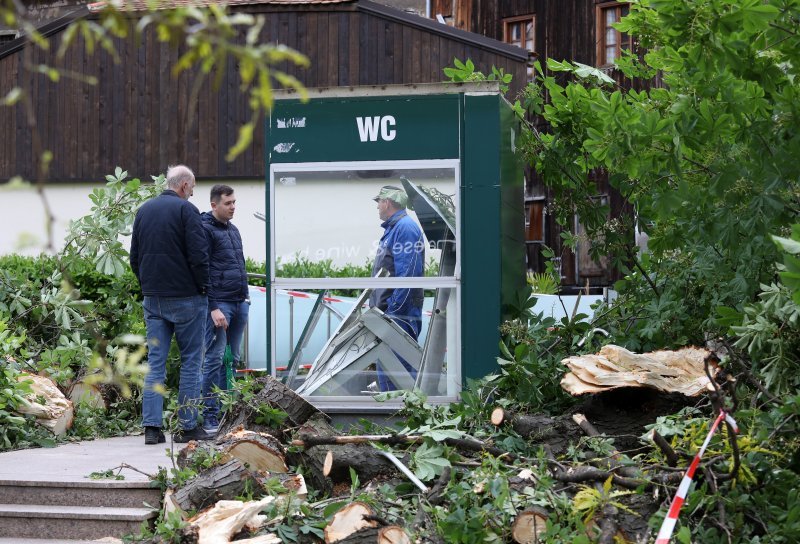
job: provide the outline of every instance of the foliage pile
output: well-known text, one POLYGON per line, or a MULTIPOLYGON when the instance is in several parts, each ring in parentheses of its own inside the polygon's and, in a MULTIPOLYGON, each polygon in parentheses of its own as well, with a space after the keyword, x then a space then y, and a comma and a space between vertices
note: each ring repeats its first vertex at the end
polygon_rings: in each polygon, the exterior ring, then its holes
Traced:
MULTIPOLYGON (((638 48, 618 61, 612 74, 582 64, 554 59, 536 65, 537 79, 527 86, 515 108, 548 122, 545 133, 525 125, 524 152, 553 197, 547 209, 567 229, 577 215, 588 236, 594 257, 605 256, 626 275, 615 287, 620 296, 613 305, 596 307, 593 319, 581 325, 567 318, 562 324, 527 315, 503 327, 507 346, 500 376, 494 382, 505 401, 530 410, 557 408, 569 403, 555 385, 563 356, 596 351, 596 342, 613 342, 637 351, 706 344, 725 353, 721 364, 735 381, 725 404, 741 422, 741 466, 724 481, 701 474, 680 519, 680 542, 793 542, 799 537, 795 501, 798 472, 797 412, 800 341, 800 225, 800 167, 795 159, 800 151, 799 75, 800 67, 800 3, 796 0, 641 0, 631 3, 630 15, 614 26, 632 36, 638 48), (598 195, 595 180, 600 171, 608 176, 610 186, 632 204, 635 214, 613 217, 598 195), (635 228, 648 235, 648 251, 640 252, 633 242, 635 228), (616 84, 621 80, 637 81, 634 91, 616 84)), ((705 417, 677 417, 662 421, 660 429, 684 455, 694 453, 704 433, 704 424, 722 399, 700 406, 705 417)), ((479 79, 470 63, 457 63, 448 75, 454 80, 479 79)), ((563 233, 568 246, 579 240, 574 233, 563 233)), ((729 458, 732 452, 723 446, 713 452, 729 458)))

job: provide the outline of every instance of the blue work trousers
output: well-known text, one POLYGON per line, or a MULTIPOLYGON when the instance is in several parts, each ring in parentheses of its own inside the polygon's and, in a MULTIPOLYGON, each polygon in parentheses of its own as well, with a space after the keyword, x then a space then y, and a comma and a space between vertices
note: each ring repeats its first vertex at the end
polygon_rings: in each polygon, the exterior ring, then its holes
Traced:
POLYGON ((242 342, 248 318, 250 305, 250 301, 233 302, 217 301, 218 309, 222 311, 228 323, 228 328, 216 327, 209 314, 206 329, 206 354, 203 366, 202 377, 202 395, 204 399, 204 418, 218 417, 220 406, 218 396, 212 392, 215 386, 222 390, 226 389, 226 379, 223 361, 226 346, 230 345, 234 361, 234 368, 240 362, 242 342))
POLYGON ((181 359, 178 400, 179 405, 178 414, 181 429, 190 430, 196 427, 200 389, 200 371, 205 353, 205 329, 208 310, 207 297, 203 295, 186 297, 144 296, 143 306, 147 336, 149 370, 145 378, 145 387, 143 401, 143 426, 162 427, 164 395, 158 389, 163 389, 166 376, 166 363, 174 334, 180 353, 181 359))
MULTIPOLYGON (((389 316, 396 324, 411 336, 414 340, 418 339, 421 326, 421 320, 417 318, 398 319, 393 316, 389 316)), ((379 362, 376 366, 379 390, 382 392, 397 390, 397 386, 391 381, 379 362)), ((395 354, 400 362, 409 373, 413 379, 416 379, 418 371, 403 358, 395 352, 395 354)))

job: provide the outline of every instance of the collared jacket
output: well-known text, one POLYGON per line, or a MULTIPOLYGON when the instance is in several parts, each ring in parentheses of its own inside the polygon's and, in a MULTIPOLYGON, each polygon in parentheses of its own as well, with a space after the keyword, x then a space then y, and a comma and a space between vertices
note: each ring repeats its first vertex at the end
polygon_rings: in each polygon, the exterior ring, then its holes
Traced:
MULTIPOLYGON (((422 231, 415 221, 407 215, 406 210, 400 210, 380 225, 385 229, 379 244, 372 272, 374 277, 382 267, 389 272, 389 277, 422 277, 424 272, 425 246, 422 231)), ((370 297, 370 306, 379 308, 416 339, 420 331, 421 323, 421 310, 423 302, 423 289, 395 288, 397 289, 374 289, 370 297)))
POLYGON ((209 251, 210 285, 208 292, 209 312, 218 309, 218 301, 231 302, 240 302, 245 300, 248 295, 247 275, 241 235, 237 227, 230 222, 225 223, 218 221, 209 211, 201 214, 202 224, 206 234, 209 251))
POLYGON ((158 196, 144 203, 137 212, 134 221, 130 253, 130 264, 140 283, 143 295, 148 296, 183 297, 205 294, 208 288, 209 274, 208 247, 198 208, 171 190, 166 190, 158 196))

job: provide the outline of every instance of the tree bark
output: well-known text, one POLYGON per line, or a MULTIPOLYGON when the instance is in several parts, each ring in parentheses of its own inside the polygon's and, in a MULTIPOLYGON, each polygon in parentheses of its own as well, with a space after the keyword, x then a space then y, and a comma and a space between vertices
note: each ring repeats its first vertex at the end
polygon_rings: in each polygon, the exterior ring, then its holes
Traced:
POLYGON ((172 500, 182 511, 199 510, 212 505, 220 500, 232 500, 246 492, 248 486, 252 489, 258 489, 262 487, 262 479, 246 468, 241 461, 235 459, 223 464, 212 467, 200 473, 194 478, 176 490, 172 496, 172 500))
POLYGON ((324 418, 315 415, 298 430, 296 437, 304 442, 327 444, 309 447, 289 458, 290 464, 301 464, 308 469, 309 482, 314 488, 330 492, 335 484, 350 481, 350 468, 355 471, 361 482, 366 482, 382 476, 397 476, 397 469, 370 444, 331 444, 339 434, 337 430, 328 424, 324 418), (333 455, 326 475, 326 458, 329 452, 333 455))
POLYGON ((260 388, 253 398, 249 402, 239 401, 224 416, 219 428, 219 434, 226 434, 241 426, 246 429, 256 431, 263 431, 276 430, 283 432, 289 427, 294 427, 304 424, 312 415, 320 415, 328 420, 328 416, 318 410, 295 392, 278 380, 270 376, 265 376, 255 379, 256 387, 260 388), (287 420, 282 428, 260 424, 255 421, 259 417, 258 407, 264 404, 283 411, 288 415, 287 420))

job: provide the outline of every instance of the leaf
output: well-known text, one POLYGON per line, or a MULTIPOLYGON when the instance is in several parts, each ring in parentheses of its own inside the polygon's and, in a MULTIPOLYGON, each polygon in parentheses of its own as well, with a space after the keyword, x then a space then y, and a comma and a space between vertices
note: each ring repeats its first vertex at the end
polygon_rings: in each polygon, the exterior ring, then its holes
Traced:
POLYGON ((771 237, 776 244, 785 251, 794 255, 800 254, 800 240, 790 239, 772 235, 771 237))
POLYGON ((0 103, 5 106, 12 106, 16 104, 23 96, 23 90, 19 87, 13 87, 5 96, 0 103))

